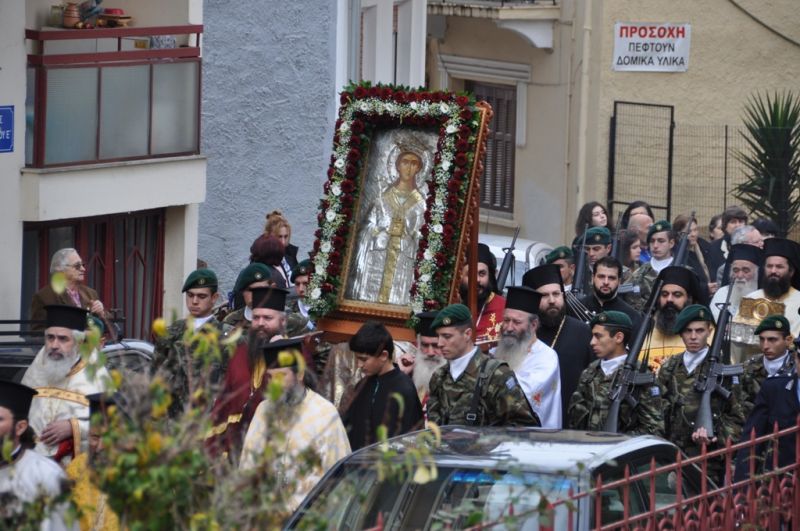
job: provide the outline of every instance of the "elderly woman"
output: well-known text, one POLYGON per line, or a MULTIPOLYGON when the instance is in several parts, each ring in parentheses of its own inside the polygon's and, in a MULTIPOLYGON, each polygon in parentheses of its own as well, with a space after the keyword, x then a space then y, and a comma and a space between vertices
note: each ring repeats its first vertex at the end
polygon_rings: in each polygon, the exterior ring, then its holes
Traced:
POLYGON ((49 283, 32 296, 30 320, 39 321, 30 328, 35 331, 44 330, 44 321, 46 317, 45 305, 63 304, 82 308, 101 318, 105 317, 104 307, 98 296, 97 292, 85 285, 86 266, 77 251, 73 248, 64 248, 55 252, 51 260, 50 271, 51 276, 61 272, 67 285, 62 293, 57 293, 49 283))

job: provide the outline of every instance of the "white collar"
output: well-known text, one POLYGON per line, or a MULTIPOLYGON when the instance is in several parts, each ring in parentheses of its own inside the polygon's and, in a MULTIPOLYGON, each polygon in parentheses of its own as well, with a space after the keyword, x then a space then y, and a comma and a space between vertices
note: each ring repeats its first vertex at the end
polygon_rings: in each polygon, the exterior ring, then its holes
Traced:
POLYGON ((456 359, 449 362, 449 365, 451 376, 455 382, 463 373, 466 369, 470 361, 477 351, 478 347, 476 345, 471 351, 464 355, 456 359))
POLYGON ((195 318, 194 318, 193 322, 194 328, 195 331, 199 330, 203 325, 213 318, 213 314, 211 314, 205 317, 195 318))
POLYGON ((302 316, 307 318, 309 314, 308 313, 308 308, 304 303, 302 299, 298 299, 298 308, 299 312, 302 316))
POLYGON ((565 285, 563 291, 565 293, 571 291, 572 285, 573 284, 567 284, 569 285, 565 285))
POLYGON ((769 360, 765 355, 763 358, 763 363, 765 368, 767 372, 770 377, 775 375, 781 368, 786 360, 789 353, 787 350, 783 355, 773 360, 769 360))
POLYGON ((245 306, 243 317, 248 321, 252 321, 253 319, 253 315, 252 308, 245 306))
POLYGON ((604 359, 600 361, 600 366, 605 376, 607 377, 614 373, 618 368, 624 364, 626 357, 624 354, 611 359, 604 359))
POLYGON ((656 273, 659 273, 665 268, 671 264, 673 260, 672 256, 665 259, 661 259, 651 258, 650 262, 651 266, 656 273))
POLYGON ((695 353, 691 353, 686 350, 683 354, 683 363, 686 368, 688 373, 691 374, 699 365, 703 361, 705 357, 708 352, 708 348, 707 346, 695 353))

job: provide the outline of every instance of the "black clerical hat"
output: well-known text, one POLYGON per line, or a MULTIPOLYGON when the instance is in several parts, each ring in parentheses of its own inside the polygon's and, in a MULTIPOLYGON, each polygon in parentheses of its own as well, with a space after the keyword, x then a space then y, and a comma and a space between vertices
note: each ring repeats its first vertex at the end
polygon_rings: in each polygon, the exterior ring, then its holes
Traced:
POLYGON ((497 262, 496 258, 488 246, 488 245, 482 243, 478 243, 478 261, 487 265, 490 271, 490 273, 494 274, 497 267, 497 262))
POLYGON ((416 315, 419 321, 416 327, 416 330, 419 335, 427 337, 437 337, 437 333, 431 326, 439 312, 435 311, 426 311, 428 312, 423 312, 416 315))
POLYGON ((761 249, 753 245, 745 244, 734 244, 731 248, 728 258, 730 262, 738 260, 744 260, 752 263, 760 267, 763 261, 763 253, 761 249))
POLYGON ((0 406, 11 411, 15 420, 23 420, 28 418, 29 411, 33 397, 37 394, 37 391, 24 385, 9 381, 4 380, 0 380, 0 406))
POLYGON ((46 328, 53 327, 61 327, 73 330, 84 331, 87 329, 87 321, 88 311, 82 308, 66 305, 45 305, 46 315, 46 328))
POLYGON ((522 278, 522 284, 525 286, 535 290, 544 285, 558 283, 563 291, 563 284, 559 266, 555 264, 545 264, 531 269, 524 274, 522 278))
POLYGON ((278 311, 285 311, 286 299, 289 292, 287 289, 276 287, 268 287, 264 288, 258 288, 252 289, 252 308, 261 308, 272 309, 278 311))
POLYGON ((518 310, 526 312, 530 314, 538 315, 541 297, 541 295, 532 288, 525 286, 510 286, 507 291, 505 308, 518 310))
POLYGON ((677 285, 683 287, 686 291, 688 295, 692 297, 692 302, 698 304, 706 304, 706 300, 700 287, 699 281, 696 274, 690 269, 686 267, 674 266, 668 266, 660 272, 658 278, 662 279, 664 285, 671 284, 677 285))
POLYGON ((303 341, 301 336, 296 338, 282 339, 265 344, 262 350, 265 361, 268 368, 292 367, 297 365, 298 355, 302 356, 301 346, 303 341), (286 360, 281 360, 279 355, 283 352, 288 353, 291 357, 291 363, 286 360))

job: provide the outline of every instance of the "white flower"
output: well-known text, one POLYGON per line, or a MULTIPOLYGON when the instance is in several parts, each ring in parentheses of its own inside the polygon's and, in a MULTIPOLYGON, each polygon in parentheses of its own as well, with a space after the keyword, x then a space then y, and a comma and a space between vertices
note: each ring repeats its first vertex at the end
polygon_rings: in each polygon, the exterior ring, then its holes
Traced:
POLYGON ((335 220, 336 216, 336 212, 335 212, 332 210, 328 210, 325 215, 326 219, 328 222, 332 222, 335 220))
POLYGON ((323 253, 329 253, 331 250, 332 246, 330 242, 326 241, 321 244, 320 249, 323 253))
POLYGON ((338 183, 334 183, 331 187, 331 192, 334 196, 338 196, 337 197, 341 195, 341 189, 339 184, 338 183))
POLYGON ((350 127, 350 126, 349 122, 345 121, 340 125, 339 129, 341 132, 345 132, 349 131, 350 127))
POLYGON ((410 103, 410 105, 411 109, 416 110, 417 110, 419 106, 418 102, 414 101, 410 103))
POLYGON ((430 249, 426 249, 423 256, 425 260, 432 260, 434 256, 434 254, 430 249))
POLYGON ((437 195, 435 201, 435 206, 438 207, 443 207, 444 205, 441 196, 437 195))
POLYGON ((440 234, 443 232, 443 226, 440 224, 434 224, 432 228, 433 232, 440 234))
POLYGON ((315 274, 319 275, 323 275, 325 273, 326 269, 326 265, 320 262, 315 265, 315 274))
POLYGON ((369 106, 368 103, 364 102, 362 102, 359 107, 362 112, 366 112, 369 110, 369 106))
POLYGON ((440 105, 440 109, 443 114, 447 114, 450 110, 449 106, 445 103, 441 103, 440 105))
POLYGON ((444 161, 443 159, 440 165, 443 171, 448 171, 451 165, 450 161, 445 159, 444 161))
POLYGON ((385 103, 384 106, 385 110, 390 113, 393 112, 394 112, 395 108, 394 104, 390 103, 385 103))
POLYGON ((430 281, 431 280, 431 276, 428 274, 424 274, 419 277, 419 281, 422 282, 426 283, 430 281))
POLYGON ((338 169, 340 169, 344 168, 345 164, 345 160, 343 158, 339 158, 334 162, 334 166, 338 169))
POLYGON ((446 133, 449 134, 453 134, 457 132, 459 128, 452 124, 451 124, 446 127, 446 133))
POLYGON ((311 294, 311 298, 314 299, 319 299, 322 293, 321 289, 320 288, 316 288, 312 290, 311 294))

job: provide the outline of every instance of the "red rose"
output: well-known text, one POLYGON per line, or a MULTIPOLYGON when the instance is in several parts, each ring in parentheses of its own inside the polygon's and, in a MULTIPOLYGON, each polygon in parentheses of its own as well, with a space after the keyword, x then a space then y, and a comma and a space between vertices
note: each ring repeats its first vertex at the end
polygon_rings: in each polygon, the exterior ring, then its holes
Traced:
POLYGON ((351 206, 353 203, 354 199, 353 199, 352 195, 346 194, 347 195, 342 195, 340 201, 341 199, 342 204, 346 206, 351 206))
POLYGON ((356 146, 360 146, 361 144, 361 139, 360 135, 355 134, 350 137, 350 144, 356 146))
POLYGON ((460 152, 464 152, 468 150, 470 146, 469 147, 469 142, 463 139, 459 139, 456 143, 455 146, 456 150, 460 152))
POLYGON ((335 171, 335 168, 332 166, 330 166, 327 172, 328 179, 329 178, 330 178, 334 175, 335 171))
POLYGON ((344 217, 348 221, 352 215, 352 209, 346 206, 342 209, 341 213, 344 217))
POLYGON ((433 310, 438 308, 438 302, 434 300, 430 299, 428 299, 424 301, 424 306, 426 310, 433 310))
POLYGON ((455 193, 449 195, 447 200, 448 204, 448 207, 453 208, 455 208, 458 204, 458 195, 455 193))
POLYGON ((429 234, 429 229, 428 225, 423 225, 420 230, 420 233, 422 237, 427 237, 429 234))
POLYGON ((346 224, 342 224, 337 230, 335 234, 340 237, 344 239, 347 235, 349 228, 350 227, 346 224))
POLYGON ((471 134, 472 132, 471 128, 467 125, 461 125, 459 129, 459 134, 468 138, 471 134))
POLYGON ((341 256, 340 252, 337 250, 333 250, 330 254, 330 260, 332 261, 336 261, 338 262, 340 260, 341 256))
POLYGON ((385 99, 389 99, 392 97, 393 93, 392 89, 387 87, 383 87, 381 90, 381 98, 385 99))
POLYGON ((330 192, 330 189, 331 185, 330 181, 326 181, 323 186, 324 191, 326 194, 330 192))
POLYGON ((327 274, 331 276, 335 276, 339 274, 340 268, 339 264, 335 262, 330 262, 326 270, 327 274))
POLYGON ((343 105, 347 104, 350 100, 351 99, 351 95, 349 92, 345 91, 341 93, 340 98, 340 104, 343 105))
MULTIPOLYGON (((417 295, 418 291, 416 283, 411 286, 410 291, 409 291, 411 296, 413 297, 417 295)), ((418 277, 418 271, 415 270, 415 279, 419 278, 418 277)))
POLYGON ((468 159, 465 153, 458 153, 454 159, 454 163, 458 166, 461 167, 465 166, 468 162, 468 159))
POLYGON ((352 164, 347 164, 345 169, 345 173, 347 177, 351 177, 351 178, 356 176, 358 172, 358 170, 356 166, 352 164))
POLYGON ((316 239, 320 239, 322 235, 322 229, 317 229, 314 234, 314 235, 316 239))
POLYGON ((456 103, 460 106, 465 106, 469 103, 469 99, 465 96, 461 95, 456 97, 456 103))
POLYGON ((423 249, 419 249, 417 252, 416 256, 416 260, 419 261, 423 260, 424 258, 424 251, 423 249))
POLYGON ((445 266, 447 262, 447 258, 445 254, 440 252, 441 253, 436 253, 435 258, 435 262, 438 267, 443 267, 445 266))
POLYGON ((403 91, 399 91, 394 93, 393 97, 394 101, 400 104, 403 104, 407 102, 407 98, 406 93, 402 92, 403 91))
POLYGON ((435 103, 438 103, 442 101, 442 93, 440 92, 434 92, 431 96, 431 101, 435 103))
POLYGON ((319 251, 320 247, 320 240, 318 239, 316 240, 315 240, 313 245, 314 251, 319 251))
POLYGON ((341 190, 346 193, 352 193, 355 188, 355 184, 353 180, 351 179, 343 179, 345 180, 341 181, 340 186, 341 190))
POLYGON ((354 95, 356 99, 362 99, 366 97, 367 95, 367 90, 363 87, 359 86, 354 90, 354 95))
POLYGON ((318 222, 320 223, 325 219, 324 214, 323 212, 319 212, 317 216, 318 222))
POLYGON ((359 134, 363 132, 365 127, 363 121, 359 120, 354 120, 351 126, 351 131, 352 129, 353 133, 359 134))
POLYGON ((327 283, 323 283, 321 287, 321 291, 324 293, 329 293, 333 292, 334 288, 334 286, 330 283, 325 282, 327 283))
POLYGON ((453 178, 448 181, 447 186, 449 191, 453 193, 457 193, 461 188, 463 181, 459 179, 453 178))
POLYGON ((457 179, 463 178, 466 174, 465 170, 462 168, 456 168, 453 173, 453 177, 457 179))
POLYGON ((340 118, 338 118, 335 123, 335 130, 338 131, 342 123, 342 119, 340 118))
POLYGON ((370 87, 368 90, 369 97, 377 97, 380 95, 380 91, 378 87, 370 87))
POLYGON ((348 158, 352 161, 356 161, 361 157, 361 153, 357 148, 353 147, 354 148, 351 148, 348 154, 348 158))
POLYGON ((469 109, 463 109, 460 114, 460 118, 464 120, 470 120, 473 116, 473 112, 469 109))
POLYGON ((341 248, 344 244, 344 239, 338 236, 334 236, 332 240, 332 244, 334 248, 341 248))
MULTIPOLYGON (((447 209, 444 215, 444 221, 447 223, 453 223, 457 220, 457 216, 456 212, 452 209, 447 209)), ((445 229, 446 229, 450 227, 446 226, 445 229)))
POLYGON ((430 223, 431 221, 431 215, 430 211, 426 210, 426 211, 424 214, 424 219, 426 223, 430 223))
MULTIPOLYGON (((445 225, 443 228, 443 236, 446 238, 451 238, 454 234, 454 229, 452 225, 445 225)), ((454 216, 454 220, 452 221, 455 221, 455 212, 453 212, 454 216)))

